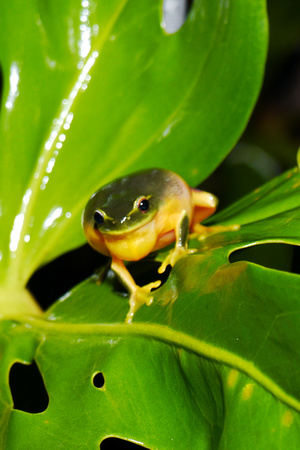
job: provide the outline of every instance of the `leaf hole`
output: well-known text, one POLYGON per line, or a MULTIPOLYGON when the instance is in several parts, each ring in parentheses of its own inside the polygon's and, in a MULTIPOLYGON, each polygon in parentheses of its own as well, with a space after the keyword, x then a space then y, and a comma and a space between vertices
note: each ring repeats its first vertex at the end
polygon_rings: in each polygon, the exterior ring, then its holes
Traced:
POLYGON ((181 28, 185 22, 190 10, 192 6, 193 0, 163 0, 163 15, 162 26, 167 34, 173 34, 177 32, 181 28))
POLYGON ((102 373, 103 372, 99 372, 95 374, 93 378, 93 384, 96 388, 100 388, 99 389, 103 387, 105 382, 104 377, 102 373))
POLYGON ((9 376, 9 384, 14 405, 14 409, 30 413, 41 413, 47 409, 49 402, 49 397, 41 374, 37 365, 34 360, 31 364, 14 363, 11 368, 9 376))
POLYGON ((147 447, 142 446, 132 442, 127 441, 122 439, 111 437, 110 437, 103 440, 100 445, 100 449, 103 450, 113 449, 118 450, 123 450, 121 449, 129 450, 140 449, 142 448, 147 449, 147 447))
POLYGON ((281 243, 267 243, 265 244, 255 245, 247 248, 236 250, 230 255, 229 260, 232 263, 240 261, 248 261, 268 268, 292 273, 296 274, 300 274, 300 247, 281 243))

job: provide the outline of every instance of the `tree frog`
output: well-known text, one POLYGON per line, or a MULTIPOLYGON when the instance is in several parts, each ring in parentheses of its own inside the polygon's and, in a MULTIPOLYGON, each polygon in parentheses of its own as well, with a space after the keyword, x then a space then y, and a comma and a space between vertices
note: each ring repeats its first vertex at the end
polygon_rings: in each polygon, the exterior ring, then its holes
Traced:
POLYGON ((137 285, 122 261, 137 261, 175 241, 175 247, 160 266, 158 272, 163 273, 168 265, 174 266, 176 262, 184 256, 197 250, 188 249, 188 239, 190 231, 202 235, 208 229, 198 223, 213 214, 217 205, 217 198, 210 193, 190 188, 180 176, 170 171, 162 169, 148 169, 118 179, 105 185, 92 195, 83 213, 82 224, 85 235, 90 245, 99 252, 112 258, 111 268, 115 272, 130 294, 130 308, 126 318, 126 323, 131 323, 134 315, 141 305, 152 303, 151 289, 156 288, 160 285, 161 281, 156 281, 141 287, 137 285))

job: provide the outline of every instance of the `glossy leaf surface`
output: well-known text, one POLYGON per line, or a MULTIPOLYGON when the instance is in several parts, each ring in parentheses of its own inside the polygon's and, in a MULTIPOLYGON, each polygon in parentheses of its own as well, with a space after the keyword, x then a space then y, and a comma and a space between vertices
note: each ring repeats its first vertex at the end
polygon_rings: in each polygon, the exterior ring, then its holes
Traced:
MULTIPOLYGON (((45 315, 44 319, 22 318, 18 325, 5 322, 7 336, 24 335, 24 345, 3 345, 7 372, 13 358, 29 362, 33 354, 43 375, 50 399, 49 406, 43 413, 35 415, 18 411, 11 412, 5 444, 14 448, 24 442, 28 449, 33 441, 38 447, 44 441, 49 446, 67 441, 74 448, 82 437, 90 448, 99 448, 100 441, 108 436, 115 436, 140 443, 150 448, 183 448, 182 443, 192 448, 256 448, 298 446, 300 442, 299 428, 300 388, 298 376, 300 329, 300 275, 269 269, 247 262, 228 263, 229 255, 238 248, 265 242, 283 242, 300 245, 299 223, 300 219, 300 173, 295 169, 279 177, 260 189, 260 200, 253 193, 220 214, 234 224, 238 217, 242 220, 248 209, 257 204, 257 216, 237 230, 214 234, 199 242, 194 240, 190 245, 198 245, 198 254, 186 257, 175 265, 166 283, 154 293, 155 300, 149 307, 144 306, 137 312, 132 325, 123 324, 128 308, 127 300, 116 292, 111 277, 98 286, 93 278, 81 284, 55 304, 45 315), (274 204, 274 214, 259 208, 259 200, 266 202, 268 198, 274 204), (100 372, 104 375, 104 385, 98 389, 93 384, 93 376, 100 372), (83 434, 78 431, 78 419, 82 425, 83 434), (80 419, 73 412, 81 410, 80 419), (67 416, 69 428, 64 427, 67 416)), ((9 392, 7 398, 4 417, 9 415, 9 392)))
POLYGON ((269 445, 277 448, 299 444, 299 417, 297 413, 278 401, 252 380, 237 371, 226 368, 184 350, 178 350, 163 342, 141 337, 117 337, 112 328, 108 335, 99 326, 98 331, 89 326, 82 330, 63 327, 61 332, 51 332, 51 326, 46 326, 43 335, 47 337, 37 350, 36 361, 43 374, 50 397, 49 407, 42 414, 32 414, 15 410, 11 412, 7 432, 3 442, 4 448, 30 448, 66 446, 77 448, 97 449, 103 438, 111 435, 142 444, 149 448, 200 448, 249 448, 255 444, 255 448, 262 449, 269 445), (100 371, 104 374, 104 385, 100 389, 93 386, 93 376, 100 371))
POLYGON ((299 447, 299 353, 295 345, 299 340, 299 277, 244 262, 229 264, 228 257, 235 250, 252 244, 275 241, 299 244, 299 172, 292 171, 215 217, 217 222, 243 224, 240 230, 213 235, 203 241, 190 243, 199 248, 199 253, 178 262, 164 286, 156 291, 154 304, 139 310, 131 327, 124 324, 129 302, 115 290, 114 280, 108 277, 99 287, 92 278, 68 293, 43 315, 23 287, 35 269, 48 260, 84 242, 80 224, 81 212, 89 196, 101 185, 120 175, 151 166, 165 167, 179 173, 192 185, 198 184, 217 166, 240 136, 253 106, 261 83, 267 40, 265 2, 245 0, 194 0, 185 24, 175 34, 167 35, 162 26, 162 1, 117 0, 105 1, 79 0, 26 2, 21 5, 14 0, 0 4, 0 57, 3 85, 0 125, 1 148, 0 163, 0 282, 0 448, 98 448, 105 437, 116 436, 152 448, 243 448, 246 434, 248 448, 293 444, 299 447), (10 371, 14 363, 30 364, 34 360, 44 381, 50 402, 44 411, 33 413, 13 403, 10 371), (96 375, 103 376, 103 386, 96 386, 96 375))
POLYGON ((27 2, 21 5, 16 0, 1 3, 0 54, 3 82, 2 105, 0 124, 1 153, 0 166, 1 210, 0 259, 2 284, 23 286, 36 268, 46 261, 84 242, 80 222, 81 212, 91 194, 102 185, 118 176, 142 168, 154 166, 165 167, 181 174, 192 184, 198 183, 210 173, 231 149, 246 123, 260 86, 266 49, 266 25, 265 2, 260 0, 254 6, 250 0, 223 2, 219 0, 194 1, 186 22, 178 32, 167 35, 161 25, 162 1, 132 0, 90 1, 80 0, 27 2))

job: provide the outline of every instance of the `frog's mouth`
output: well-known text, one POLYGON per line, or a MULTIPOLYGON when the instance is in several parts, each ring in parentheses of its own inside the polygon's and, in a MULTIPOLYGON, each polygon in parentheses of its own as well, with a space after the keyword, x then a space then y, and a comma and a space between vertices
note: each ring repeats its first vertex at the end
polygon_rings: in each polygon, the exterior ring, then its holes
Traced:
POLYGON ((154 214, 155 213, 147 215, 141 219, 140 218, 138 223, 134 224, 134 216, 128 215, 121 220, 117 221, 113 219, 108 217, 103 225, 99 226, 95 223, 94 226, 94 231, 105 236, 121 236, 125 235, 126 236, 131 233, 142 228, 147 225, 153 220, 154 214))

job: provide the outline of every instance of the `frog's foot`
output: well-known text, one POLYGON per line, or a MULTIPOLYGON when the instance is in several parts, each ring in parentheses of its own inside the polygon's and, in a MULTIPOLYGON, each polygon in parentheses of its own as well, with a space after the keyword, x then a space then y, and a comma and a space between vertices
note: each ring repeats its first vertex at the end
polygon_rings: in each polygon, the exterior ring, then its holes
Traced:
POLYGON ((151 290, 160 286, 161 282, 160 280, 153 282, 141 287, 137 286, 133 289, 131 293, 129 302, 130 308, 125 320, 126 323, 131 324, 135 313, 145 303, 148 307, 153 301, 153 297, 151 294, 151 290))
POLYGON ((174 266, 176 262, 187 255, 195 253, 198 249, 188 249, 184 247, 175 247, 169 254, 165 259, 160 266, 158 270, 158 273, 163 273, 168 265, 174 266))
POLYGON ((229 225, 216 225, 208 227, 205 226, 200 224, 196 224, 193 228, 193 232, 190 236, 190 238, 198 238, 199 241, 206 239, 208 236, 214 234, 226 231, 234 231, 239 230, 240 226, 239 224, 229 225))

